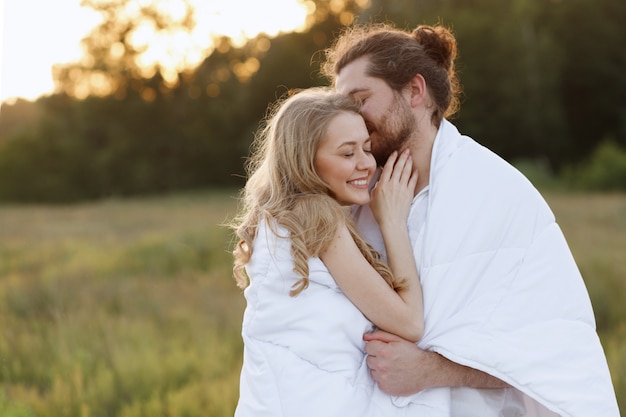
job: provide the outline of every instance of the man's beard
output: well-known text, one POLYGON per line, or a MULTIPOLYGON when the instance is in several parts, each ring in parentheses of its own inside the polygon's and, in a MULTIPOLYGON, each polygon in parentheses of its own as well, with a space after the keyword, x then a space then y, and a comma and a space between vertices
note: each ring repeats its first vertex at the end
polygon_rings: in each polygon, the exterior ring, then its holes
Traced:
POLYGON ((406 104, 405 104, 397 94, 392 104, 382 117, 379 124, 376 126, 368 125, 372 135, 372 153, 375 158, 378 165, 383 166, 393 151, 399 151, 405 147, 411 136, 416 130, 416 122, 414 116, 406 104))

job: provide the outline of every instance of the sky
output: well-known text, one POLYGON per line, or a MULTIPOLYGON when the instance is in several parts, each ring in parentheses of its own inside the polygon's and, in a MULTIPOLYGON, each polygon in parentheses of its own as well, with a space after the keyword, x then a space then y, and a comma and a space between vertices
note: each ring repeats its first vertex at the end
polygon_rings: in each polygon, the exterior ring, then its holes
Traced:
MULTIPOLYGON (((77 62, 82 54, 80 42, 100 21, 100 15, 91 9, 80 6, 81 0, 0 0, 0 15, 2 24, 0 57, 0 101, 10 101, 17 97, 34 100, 53 91, 52 66, 59 63, 77 62)), ((297 0, 190 0, 196 10, 197 27, 193 34, 175 39, 161 39, 157 42, 151 41, 152 60, 169 60, 171 66, 192 65, 200 62, 210 43, 211 36, 217 34, 226 35, 238 41, 262 32, 272 36, 282 31, 294 30, 303 26, 306 16, 306 4, 297 0)), ((141 3, 156 2, 175 13, 180 9, 180 0, 132 0, 141 3)))

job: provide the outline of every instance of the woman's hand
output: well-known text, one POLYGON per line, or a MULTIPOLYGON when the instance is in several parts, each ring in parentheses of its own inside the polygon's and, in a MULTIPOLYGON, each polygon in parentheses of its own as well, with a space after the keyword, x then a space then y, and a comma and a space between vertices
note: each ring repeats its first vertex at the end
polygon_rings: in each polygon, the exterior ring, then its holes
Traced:
POLYGON ((388 226, 392 227, 397 226, 405 227, 418 178, 418 172, 413 170, 412 158, 407 148, 400 156, 394 151, 385 164, 378 181, 372 190, 370 206, 376 220, 382 229, 388 226))

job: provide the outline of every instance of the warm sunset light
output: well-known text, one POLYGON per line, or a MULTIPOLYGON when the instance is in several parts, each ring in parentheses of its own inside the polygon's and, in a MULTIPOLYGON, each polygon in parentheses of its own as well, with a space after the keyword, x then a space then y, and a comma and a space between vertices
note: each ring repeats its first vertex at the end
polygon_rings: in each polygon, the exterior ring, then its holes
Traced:
MULTIPOLYGON (((52 65, 78 61, 82 53, 80 42, 100 21, 100 15, 91 9, 80 6, 81 0, 13 0, 5 2, 0 11, 2 15, 2 50, 0 92, 0 100, 5 101, 17 97, 32 99, 53 92, 52 65)), ((171 75, 185 68, 193 67, 203 60, 212 47, 211 42, 217 36, 224 35, 232 38, 235 43, 240 43, 263 32, 273 37, 282 31, 296 30, 304 26, 307 14, 307 3, 294 0, 251 1, 247 0, 189 0, 195 10, 196 27, 192 33, 178 33, 172 36, 161 35, 155 38, 150 27, 141 27, 135 34, 135 42, 147 46, 147 51, 142 57, 142 63, 148 66, 157 62, 171 75)), ((184 13, 183 0, 137 0, 137 7, 146 4, 158 4, 159 10, 166 10, 174 17, 184 13)))

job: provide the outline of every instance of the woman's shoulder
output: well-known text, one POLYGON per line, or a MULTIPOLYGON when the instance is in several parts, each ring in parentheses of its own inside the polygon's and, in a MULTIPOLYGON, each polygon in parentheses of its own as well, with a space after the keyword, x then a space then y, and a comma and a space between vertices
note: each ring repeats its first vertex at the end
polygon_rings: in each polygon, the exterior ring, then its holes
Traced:
POLYGON ((253 244, 252 254, 246 266, 246 270, 252 283, 266 277, 271 269, 289 270, 292 269, 292 257, 290 252, 291 244, 287 230, 278 224, 275 219, 269 217, 261 219, 258 224, 255 238, 253 244))
POLYGON ((281 243, 286 244, 289 242, 290 234, 287 228, 282 225, 274 218, 269 216, 265 216, 260 219, 257 229, 254 245, 255 251, 260 247, 274 247, 281 243))

